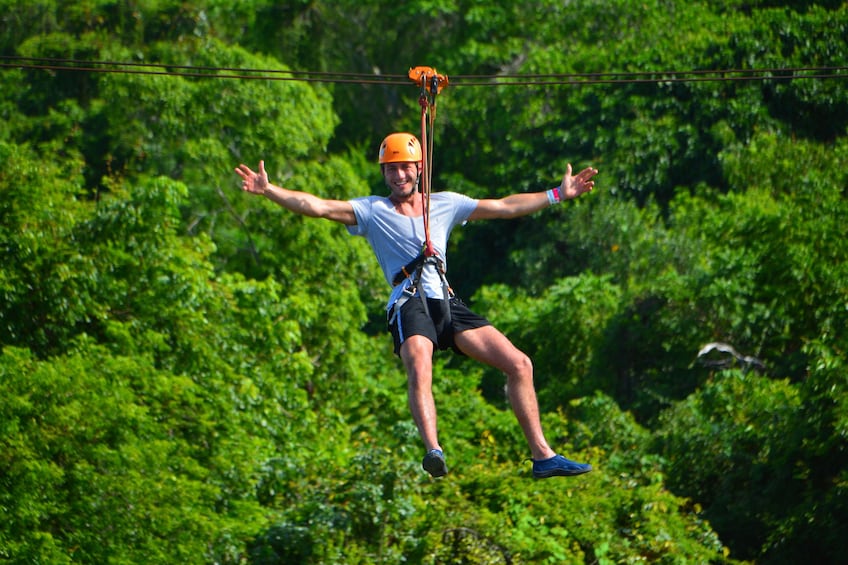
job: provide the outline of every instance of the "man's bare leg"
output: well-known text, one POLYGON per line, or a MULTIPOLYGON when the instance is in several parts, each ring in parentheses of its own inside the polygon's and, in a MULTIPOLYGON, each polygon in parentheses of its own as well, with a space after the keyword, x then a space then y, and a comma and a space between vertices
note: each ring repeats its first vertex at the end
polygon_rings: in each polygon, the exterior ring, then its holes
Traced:
POLYGON ((544 436, 540 421, 539 408, 533 381, 533 366, 529 357, 513 345, 505 335, 491 325, 460 332, 455 335, 455 343, 460 350, 470 357, 500 370, 507 376, 507 391, 511 406, 528 442, 533 460, 541 460, 553 457, 555 453, 548 444, 544 436))
POLYGON ((400 349, 400 355, 406 369, 408 382, 408 402, 412 416, 427 451, 434 449, 441 450, 438 439, 436 407, 432 390, 432 361, 434 349, 433 343, 426 337, 414 334, 404 341, 400 349))

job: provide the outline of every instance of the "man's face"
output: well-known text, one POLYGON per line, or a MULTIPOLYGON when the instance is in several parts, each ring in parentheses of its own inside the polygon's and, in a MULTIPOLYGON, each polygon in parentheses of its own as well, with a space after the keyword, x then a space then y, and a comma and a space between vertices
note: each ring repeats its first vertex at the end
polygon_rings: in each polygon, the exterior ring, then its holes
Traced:
POLYGON ((416 190, 418 182, 418 164, 414 162, 399 162, 395 163, 388 163, 383 165, 383 174, 386 184, 391 191, 393 196, 400 197, 407 197, 413 194, 416 190))

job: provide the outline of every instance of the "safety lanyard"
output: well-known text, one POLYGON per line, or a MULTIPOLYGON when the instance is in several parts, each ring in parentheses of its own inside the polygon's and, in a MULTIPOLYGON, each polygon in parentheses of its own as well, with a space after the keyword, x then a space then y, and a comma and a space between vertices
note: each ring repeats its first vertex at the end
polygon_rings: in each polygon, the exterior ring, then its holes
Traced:
POLYGON ((410 69, 408 77, 420 86, 419 103, 421 107, 421 131, 422 167, 420 192, 422 200, 425 242, 423 252, 426 257, 437 255, 432 243, 430 235, 430 201, 432 177, 433 142, 433 129, 436 113, 436 97, 442 88, 448 85, 448 76, 438 74, 434 68, 418 66, 410 69))

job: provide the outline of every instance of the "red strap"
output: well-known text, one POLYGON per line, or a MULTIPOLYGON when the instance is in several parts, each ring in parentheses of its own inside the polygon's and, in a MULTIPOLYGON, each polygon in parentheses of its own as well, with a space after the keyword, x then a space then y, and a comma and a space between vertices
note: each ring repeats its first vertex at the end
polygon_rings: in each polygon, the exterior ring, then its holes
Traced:
POLYGON ((440 75, 433 69, 429 67, 415 67, 409 70, 409 77, 421 86, 421 94, 419 100, 422 109, 421 116, 421 136, 422 154, 421 191, 425 237, 424 256, 433 256, 438 255, 431 242, 429 221, 430 211, 430 201, 432 174, 433 137, 432 133, 436 110, 435 98, 442 88, 448 85, 448 80, 446 76, 440 75), (431 133, 428 137, 428 127, 431 133))
POLYGON ((422 108, 421 117, 421 131, 422 159, 423 169, 421 175, 421 192, 425 238, 424 253, 425 256, 435 256, 436 252, 431 241, 429 220, 430 212, 431 170, 431 154, 428 140, 427 129, 427 117, 430 104, 426 96, 421 96, 420 103, 422 108))

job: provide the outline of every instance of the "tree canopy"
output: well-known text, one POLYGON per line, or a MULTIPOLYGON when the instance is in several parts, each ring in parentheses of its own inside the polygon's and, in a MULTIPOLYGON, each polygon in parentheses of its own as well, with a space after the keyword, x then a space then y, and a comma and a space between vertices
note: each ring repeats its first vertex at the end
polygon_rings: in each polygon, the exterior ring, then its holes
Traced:
POLYGON ((848 170, 848 6, 843 2, 595 0, 521 2, 468 0, 231 2, 0 0, 0 525, 0 559, 13 563, 756 563, 840 562, 848 547, 848 170), (533 358, 546 435, 557 450, 592 463, 596 471, 578 479, 532 481, 523 438, 504 397, 502 375, 458 356, 436 356, 435 393, 451 474, 435 482, 420 470, 421 445, 406 406, 404 373, 384 329, 383 304, 388 290, 367 244, 331 222, 302 218, 240 191, 233 167, 264 160, 273 182, 339 200, 383 191, 375 150, 387 132, 417 130, 419 114, 417 85, 384 80, 418 65, 432 65, 452 79, 438 100, 433 187, 481 198, 548 189, 558 183, 568 163, 599 168, 595 192, 530 217, 462 226, 452 236, 449 277, 455 289, 533 358))

